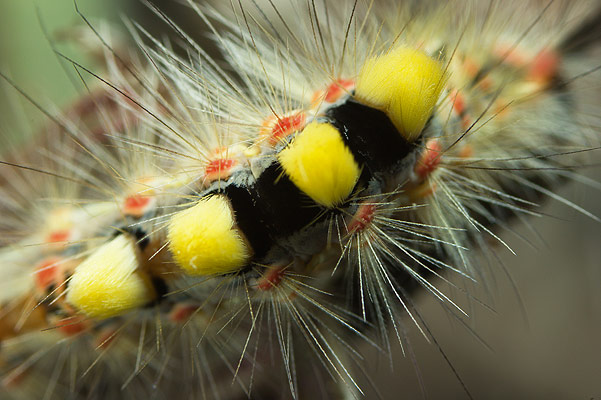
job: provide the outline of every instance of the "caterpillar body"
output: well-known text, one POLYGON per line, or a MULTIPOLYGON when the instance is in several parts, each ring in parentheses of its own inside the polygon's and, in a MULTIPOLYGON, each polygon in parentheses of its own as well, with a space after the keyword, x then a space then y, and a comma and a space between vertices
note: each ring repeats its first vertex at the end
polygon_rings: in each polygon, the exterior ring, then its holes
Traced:
MULTIPOLYGON (((553 192, 564 182, 578 178, 572 170, 599 144, 599 115, 573 88, 600 68, 582 55, 597 43, 587 30, 599 17, 587 15, 592 4, 550 3, 544 6, 471 3, 456 10, 453 3, 337 2, 298 1, 285 7, 235 5, 230 17, 189 1, 188 5, 213 32, 227 65, 218 62, 174 25, 187 56, 181 56, 141 28, 131 29, 140 52, 122 55, 100 34, 107 69, 101 75, 61 54, 80 73, 96 76, 99 85, 76 105, 75 116, 48 114, 55 124, 35 146, 44 162, 18 151, 3 160, 3 228, 6 244, 0 253, 2 280, 0 324, 2 393, 10 398, 340 398, 360 398, 364 392, 356 377, 363 363, 359 342, 386 352, 395 345, 405 346, 410 326, 433 338, 412 298, 419 290, 433 295, 457 322, 469 314, 455 299, 463 295, 469 307, 482 301, 471 291, 475 285, 487 285, 489 273, 478 253, 489 256, 493 246, 510 247, 498 236, 514 219, 538 215, 537 204, 548 197, 568 202, 553 192), (90 107, 96 111, 93 121, 81 118, 90 107)), ((571 202, 572 208, 596 218, 571 202)))

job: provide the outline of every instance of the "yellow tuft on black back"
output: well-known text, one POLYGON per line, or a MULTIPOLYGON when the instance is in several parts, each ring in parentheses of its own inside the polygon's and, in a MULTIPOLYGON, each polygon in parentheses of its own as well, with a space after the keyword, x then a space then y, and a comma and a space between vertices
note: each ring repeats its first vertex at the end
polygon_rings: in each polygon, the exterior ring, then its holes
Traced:
POLYGON ((409 141, 413 141, 418 137, 432 113, 445 84, 445 77, 441 64, 419 50, 402 47, 394 50, 387 54, 369 59, 365 63, 358 77, 355 92, 357 100, 371 107, 379 109, 385 112, 402 135, 409 141))
POLYGON ((349 197, 360 175, 360 168, 349 149, 344 142, 339 132, 333 125, 326 123, 312 122, 299 134, 294 139, 290 145, 278 154, 278 159, 286 174, 295 185, 317 203, 329 208, 339 205, 349 197))
POLYGON ((240 232, 236 227, 233 212, 226 196, 222 195, 215 195, 202 199, 195 205, 174 215, 171 219, 168 228, 168 234, 169 248, 177 265, 190 275, 214 275, 234 272, 247 264, 253 252, 240 232))

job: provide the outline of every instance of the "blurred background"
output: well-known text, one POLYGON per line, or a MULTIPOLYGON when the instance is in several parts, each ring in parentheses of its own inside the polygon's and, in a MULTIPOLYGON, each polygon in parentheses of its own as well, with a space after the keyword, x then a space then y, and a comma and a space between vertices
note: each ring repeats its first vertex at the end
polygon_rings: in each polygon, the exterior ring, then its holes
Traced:
MULTIPOLYGON (((498 247, 499 259, 515 283, 515 288, 500 266, 494 277, 493 310, 478 306, 470 312, 472 328, 487 346, 446 314, 431 295, 418 296, 416 302, 430 329, 455 369, 476 399, 601 399, 601 224, 557 202, 549 202, 542 211, 550 217, 530 219, 531 227, 515 224, 517 233, 533 239, 530 245, 515 235, 502 235, 517 255, 498 247), (532 228, 541 235, 536 238, 532 228)), ((73 28, 82 24, 71 0, 31 1, 0 0, 0 69, 42 105, 51 109, 67 105, 84 89, 72 69, 53 54, 49 41, 59 42, 66 37, 77 38, 79 33, 73 28)), ((413 362, 395 347, 394 368, 391 372, 387 357, 370 352, 365 368, 370 373, 372 381, 362 380, 368 399, 377 398, 377 392, 385 399, 416 399, 422 397, 413 362)), ((408 322, 411 345, 429 399, 463 399, 467 397, 459 382, 435 346, 426 342, 408 322)), ((78 0, 80 9, 90 21, 106 20, 122 29, 122 17, 139 21, 158 37, 168 34, 168 30, 141 2, 120 0, 78 0)), ((13 102, 20 97, 5 84, 0 83, 0 133, 5 136, 26 136, 44 123, 43 115, 27 104, 15 107, 13 102)), ((569 184, 558 193, 596 215, 601 216, 601 191, 581 184, 569 184)), ((157 5, 201 42, 205 36, 202 27, 186 6, 174 1, 156 1, 157 5)), ((57 43, 61 50, 87 65, 94 62, 70 43, 57 43)), ((585 170, 583 174, 601 182, 601 167, 585 170)), ((597 87, 597 100, 601 111, 601 83, 597 87)))

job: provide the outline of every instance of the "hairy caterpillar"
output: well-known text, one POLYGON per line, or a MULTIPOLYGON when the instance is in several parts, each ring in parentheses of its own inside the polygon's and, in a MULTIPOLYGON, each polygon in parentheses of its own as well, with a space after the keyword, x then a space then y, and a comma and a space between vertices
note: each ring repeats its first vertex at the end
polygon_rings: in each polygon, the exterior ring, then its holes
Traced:
MULTIPOLYGON (((513 31, 506 26, 502 17, 504 7, 494 4, 490 25, 486 18, 478 14, 480 7, 462 9, 459 14, 444 5, 432 5, 432 11, 428 7, 411 9, 415 5, 407 4, 407 10, 396 10, 398 6, 376 3, 328 6, 326 10, 305 1, 291 6, 300 17, 298 19, 307 23, 299 28, 274 26, 278 22, 277 16, 269 22, 261 19, 261 14, 254 16, 256 19, 249 17, 254 8, 246 8, 243 14, 239 9, 235 36, 229 39, 224 32, 221 37, 231 63, 234 66, 233 78, 229 80, 211 66, 210 61, 194 53, 201 60, 192 57, 194 69, 187 67, 187 59, 181 64, 171 59, 159 43, 146 48, 156 65, 135 65, 138 77, 142 77, 142 83, 129 76, 109 53, 109 64, 113 69, 99 76, 116 88, 108 88, 125 114, 134 113, 139 121, 130 121, 126 117, 123 127, 114 120, 115 112, 104 108, 100 112, 101 125, 106 124, 105 130, 115 133, 106 139, 108 143, 96 143, 90 135, 91 128, 77 125, 76 121, 61 121, 65 131, 46 153, 56 151, 63 156, 63 160, 49 160, 43 164, 44 171, 65 175, 77 183, 57 179, 52 190, 57 193, 44 193, 46 204, 78 204, 78 209, 86 211, 74 216, 79 238, 68 241, 74 247, 81 246, 73 253, 82 252, 81 260, 73 256, 78 264, 86 266, 83 259, 96 260, 89 255, 108 242, 113 243, 108 253, 132 254, 123 248, 131 248, 131 244, 124 240, 125 235, 132 235, 142 244, 145 235, 136 238, 137 227, 142 226, 142 233, 148 232, 143 223, 136 220, 121 221, 114 215, 122 213, 133 219, 144 202, 136 198, 129 202, 123 202, 128 194, 143 194, 150 190, 168 189, 156 201, 163 201, 159 206, 151 206, 168 216, 193 199, 192 192, 205 190, 206 182, 194 176, 201 173, 208 176, 205 163, 212 161, 211 152, 225 144, 257 144, 257 138, 266 126, 273 132, 275 126, 304 125, 306 123, 293 112, 298 109, 311 110, 312 97, 320 97, 319 90, 330 88, 332 92, 339 92, 339 97, 353 89, 345 86, 351 80, 344 76, 339 80, 337 74, 356 77, 365 64, 377 60, 374 55, 386 52, 387 47, 401 48, 400 44, 404 44, 400 53, 391 53, 401 59, 412 59, 410 64, 424 65, 431 62, 424 55, 445 67, 440 68, 442 73, 436 75, 436 72, 427 75, 437 77, 431 82, 435 88, 440 82, 445 82, 433 115, 441 120, 440 127, 446 124, 462 124, 463 113, 457 110, 459 92, 452 96, 449 82, 453 82, 457 90, 457 76, 469 73, 469 67, 456 67, 453 70, 451 61, 461 59, 461 52, 492 60, 491 75, 499 74, 489 83, 494 90, 509 85, 515 92, 511 92, 511 102, 533 93, 535 101, 550 95, 550 106, 556 106, 557 112, 542 113, 554 121, 550 126, 574 133, 568 137, 556 138, 545 130, 540 108, 534 111, 521 109, 518 105, 500 105, 500 109, 488 112, 488 103, 478 99, 479 90, 465 98, 466 107, 480 107, 485 111, 477 130, 485 133, 467 135, 459 143, 475 146, 479 157, 467 154, 454 155, 460 162, 462 158, 472 162, 481 162, 483 152, 489 151, 503 168, 510 162, 534 162, 536 164, 506 169, 506 175, 527 177, 529 174, 542 180, 566 170, 555 164, 554 157, 532 158, 532 154, 542 150, 550 150, 549 155, 592 149, 598 136, 598 113, 583 114, 591 119, 585 129, 571 121, 564 104, 554 104, 561 95, 553 93, 551 96, 546 86, 551 76, 528 77, 530 63, 518 60, 505 61, 509 54, 527 57, 537 55, 539 50, 559 46, 562 38, 569 37, 570 31, 578 26, 573 20, 582 21, 584 17, 577 18, 578 6, 567 9, 576 14, 565 16, 561 24, 556 24, 558 11, 537 9, 530 18, 519 19, 519 23, 512 21, 508 27, 515 23, 513 31), (494 132, 527 122, 530 114, 533 113, 532 125, 525 131, 526 138, 508 136, 501 142, 509 155, 499 155, 499 150, 478 141, 484 136, 488 127, 495 126, 494 132), (503 111, 522 112, 525 114, 516 120, 498 122, 503 111), (172 189, 164 181, 151 183, 138 178, 166 178, 169 172, 176 177, 169 180, 176 183, 172 189), (486 27, 491 37, 478 35, 478 24, 472 25, 471 17, 486 27), (94 197, 88 191, 90 184, 100 185, 104 189, 94 197), (293 33, 285 29, 290 29, 303 39, 307 49, 288 36, 293 33), (342 43, 344 38, 353 38, 347 42, 349 51, 344 53, 345 46, 337 48, 329 43, 342 43), (179 162, 177 171, 163 167, 161 162, 179 162), (286 43, 290 47, 269 48, 287 37, 292 43, 286 43), (533 145, 543 141, 530 130, 550 140, 542 149, 533 145), (450 29, 448 24, 456 29, 447 36, 435 33, 450 29), (178 181, 182 174, 187 180, 182 191, 178 181), (324 25, 319 18, 341 20, 324 25), (349 23, 357 21, 356 31, 362 35, 351 35, 353 24, 349 23), (75 159, 85 167, 72 171, 75 159), (540 43, 541 32, 553 33, 540 43), (254 30, 251 25, 262 22, 262 29, 254 30), (505 43, 499 35, 505 32, 509 37, 505 43), (267 39, 260 39, 261 30, 266 30, 267 39), (344 67, 342 60, 356 58, 344 67), (281 121, 274 121, 268 117, 275 114, 281 121), (177 123, 178 129, 170 130, 170 124, 177 123), (371 16, 363 20, 359 16, 367 13, 371 16), (156 92, 148 90, 148 86, 158 88, 156 92), (168 99, 164 105, 156 99, 168 99), (278 125, 285 117, 294 117, 278 125), (92 220, 92 206, 97 218, 92 220), (76 146, 69 136, 77 138, 76 146), (132 207, 128 210, 123 209, 124 204, 132 207), (400 21, 394 21, 397 11, 400 21), (331 61, 340 61, 341 67, 331 61), (254 35, 245 33, 248 28, 254 35), (523 54, 522 47, 529 49, 523 54), (154 140, 161 138, 157 145, 154 140), (325 38, 322 43, 317 38, 325 38), (92 196, 88 201, 84 196, 92 196), (255 54, 258 47, 261 53, 255 54), (567 140, 567 143, 560 143, 561 140, 567 140), (525 157, 522 152, 529 152, 525 157)), ((402 309, 402 303, 395 303, 394 315, 380 314, 381 322, 368 313, 374 313, 372 303, 387 296, 359 283, 354 290, 348 289, 348 299, 357 302, 351 306, 342 301, 344 308, 319 291, 336 292, 329 285, 330 274, 318 275, 323 268, 344 272, 342 279, 347 282, 360 277, 373 279, 375 271, 364 273, 353 270, 362 249, 371 241, 359 245, 339 239, 339 242, 350 243, 348 247, 341 247, 353 253, 351 263, 337 263, 338 258, 323 249, 309 251, 312 255, 315 252, 324 259, 315 261, 316 268, 306 270, 295 264, 284 270, 292 273, 287 277, 281 275, 277 269, 274 274, 263 273, 265 265, 255 265, 253 270, 245 270, 234 277, 244 277, 242 285, 233 284, 232 273, 218 278, 203 280, 186 278, 189 281, 168 283, 173 286, 164 292, 171 294, 154 308, 137 310, 116 319, 98 323, 92 318, 91 326, 83 326, 76 338, 66 337, 56 329, 40 333, 38 325, 26 331, 22 315, 30 315, 32 304, 20 304, 21 298, 18 294, 26 289, 14 288, 11 280, 10 287, 18 293, 9 296, 20 308, 10 307, 14 302, 3 307, 5 317, 19 317, 14 326, 19 326, 18 339, 12 338, 3 341, 3 353, 8 353, 6 376, 8 381, 16 381, 6 394, 25 392, 23 396, 39 396, 34 392, 60 397, 67 395, 89 397, 108 395, 141 397, 147 395, 159 397, 168 395, 177 389, 184 390, 184 395, 229 398, 230 392, 245 391, 254 397, 268 396, 260 391, 270 389, 269 384, 273 384, 277 389, 271 389, 285 397, 291 393, 301 398, 307 397, 306 391, 313 389, 307 382, 314 382, 303 368, 319 368, 321 359, 335 381, 342 382, 343 391, 355 391, 355 374, 346 373, 347 363, 334 357, 355 357, 354 342, 371 341, 387 350, 387 340, 395 342, 395 334, 392 333, 392 339, 387 339, 390 332, 387 330, 396 328, 402 338, 405 328, 414 329, 412 324, 397 320, 397 309, 402 309), (315 323, 333 324, 320 330, 316 326, 304 331, 332 335, 327 341, 317 340, 309 335, 307 342, 313 341, 307 352, 322 353, 308 363, 299 359, 304 353, 305 341, 293 342, 301 348, 289 353, 290 343, 283 331, 278 331, 278 327, 291 327, 283 322, 263 321, 267 326, 249 337, 248 345, 246 339, 258 307, 268 307, 273 303, 273 310, 277 310, 277 301, 288 302, 289 291, 297 291, 299 307, 319 313, 319 307, 327 308, 328 312, 316 314, 315 323), (153 341, 155 330, 160 333, 156 320, 165 318, 164 324, 175 314, 174 311, 186 311, 185 305, 203 303, 203 312, 191 312, 194 320, 184 325, 171 328, 171 337, 167 325, 165 327, 167 339, 161 339, 159 346, 153 341), (229 306, 225 315, 240 313, 232 324, 219 323, 217 320, 207 324, 207 311, 213 309, 204 304, 205 299, 232 299, 240 302, 229 306), (284 298, 273 298, 272 287, 285 287, 284 298), (280 376, 270 377, 271 371, 279 371, 278 366, 284 365, 283 385, 280 385, 280 376), (259 340, 265 341, 270 360, 264 360, 259 351, 265 350, 259 340), (40 349, 53 349, 53 345, 60 349, 41 358, 40 349), (247 301, 247 294, 255 289, 259 294, 247 301), (232 387, 230 384, 235 374, 241 383, 232 387), (22 354, 35 356, 24 359, 9 357, 22 354), (373 322, 374 326, 364 327, 363 319, 373 322), (330 351, 324 346, 329 345, 342 347, 330 351), (238 366, 241 354, 249 354, 238 366), (219 351, 217 355, 208 354, 216 347, 219 351), (280 358, 295 360, 281 364, 280 358), (245 363, 257 367, 244 370, 245 363), (45 382, 37 387, 30 382, 45 382), (368 296, 358 293, 364 288, 368 296), (25 381, 20 387, 17 377, 25 381), (184 296, 185 301, 179 301, 178 296, 184 296), (248 382, 254 382, 252 391, 248 382), (312 279, 303 281, 308 274, 312 279), (225 362, 215 360, 224 357, 225 362), (269 327, 275 330, 269 334, 269 327), (222 286, 213 282, 223 282, 222 286), (94 362, 100 354, 99 362, 94 362), (184 307, 175 307, 184 303, 184 307)), ((24 285, 31 285, 38 274, 31 274, 31 270, 39 260, 40 247, 43 251, 55 251, 58 245, 49 243, 46 246, 30 246, 39 242, 27 242, 28 245, 14 245, 19 242, 14 231, 23 232, 25 239, 36 239, 32 232, 36 232, 41 220, 50 218, 62 223, 70 222, 59 212, 55 218, 48 206, 32 208, 38 211, 32 221, 28 208, 33 206, 16 200, 7 202, 7 210, 18 209, 16 222, 7 217, 5 230, 10 231, 14 239, 7 239, 11 245, 3 254, 3 264, 20 266, 24 271, 4 268, 3 275, 10 279, 14 271, 24 285)), ((394 243, 411 242, 414 249, 428 243, 427 236, 431 236, 440 243, 449 241, 445 235, 459 234, 466 229, 461 221, 441 229, 430 223, 421 227, 429 229, 426 236, 423 231, 412 231, 412 237, 395 236, 394 243)), ((408 168, 405 164, 398 170, 424 176, 441 169, 436 157, 431 155, 446 148, 437 142, 415 146, 415 158, 424 160, 421 164, 430 168, 408 168)), ((356 195, 357 201, 367 199, 365 208, 380 208, 380 214, 375 216, 384 221, 391 209, 399 208, 399 216, 406 216, 407 219, 396 217, 398 221, 416 222, 410 217, 410 212, 419 212, 421 207, 409 207, 406 215, 394 200, 356 195)), ((124 302, 134 300, 126 307, 142 306, 134 301, 146 302, 154 295, 151 292, 160 290, 143 278, 132 283, 138 294, 132 300, 126 293, 118 293, 124 296, 124 302)), ((23 194, 36 192, 47 178, 33 178, 29 173, 20 178, 10 174, 20 174, 11 169, 6 172, 23 194)), ((508 201, 509 197, 498 194, 490 189, 503 174, 480 170, 479 188, 489 195, 485 198, 508 201), (490 173, 494 178, 485 178, 490 173)), ((419 118, 412 119, 409 125, 418 125, 418 128, 410 127, 403 121, 398 131, 409 131, 423 139, 433 136, 431 131, 438 121, 433 118, 425 131, 420 128, 425 114, 430 117, 430 111, 417 112, 419 118)), ((44 316, 47 326, 61 326, 63 329, 80 328, 62 314, 58 319, 44 316)), ((313 113, 329 115, 330 121, 340 122, 342 117, 335 116, 347 108, 321 104, 324 110, 313 113)), ((92 303, 86 311, 99 319, 117 311, 92 303)), ((315 195, 324 209, 337 201, 330 198, 327 188, 320 188, 315 195)), ((374 214, 364 214, 363 217, 343 222, 358 228, 370 224, 374 214)), ((463 272, 477 275, 479 284, 488 273, 477 268, 480 264, 475 261, 473 269, 464 269, 463 272)), ((433 190, 432 193, 417 192, 417 198, 434 197, 441 202, 444 199, 444 191, 433 190)), ((345 113, 345 119, 357 115, 363 120, 375 121, 375 115, 368 118, 365 113, 371 111, 360 111, 345 113)), ((168 279, 176 272, 169 270, 151 273, 153 276, 168 279)), ((470 126, 451 131, 449 145, 470 126)), ((448 267, 466 268, 465 262, 442 260, 448 267)), ((364 164, 376 164, 382 159, 369 154, 364 156, 364 164)), ((477 247, 478 241, 460 239, 461 247, 477 247)), ((309 240, 309 244, 318 247, 329 239, 309 240)), ((227 163, 213 170, 220 179, 227 163)), ((472 197, 462 198, 461 201, 472 202, 479 191, 472 191, 472 197)), ((303 331, 302 324, 296 327, 297 331, 287 332, 290 336, 303 331)), ((336 146, 336 132, 331 131, 333 138, 328 146, 336 146)), ((502 188, 515 197, 516 187, 502 188)), ((441 206, 452 206, 453 198, 448 198, 441 206)), ((351 215, 355 208, 339 207, 351 215)), ((406 75, 413 76, 409 83, 423 77, 411 75, 411 70, 406 75)), ((480 233, 485 237, 487 226, 480 226, 480 233)), ((284 243, 296 251, 295 241, 284 243)), ((595 68, 594 62, 590 67, 581 69, 585 73, 595 68)), ((219 153, 217 160, 232 160, 219 153)), ((361 108, 363 105, 360 94, 358 104, 352 106, 361 108)), ((407 305, 415 318, 414 304, 407 305)), ((502 92, 491 90, 493 99, 502 92)), ((469 276, 458 281, 469 284, 469 276)), ((288 235, 278 232, 276 240, 288 235)), ((438 295, 441 298, 449 293, 442 290, 438 295)), ((324 391, 333 390, 324 382, 324 391)), ((65 266, 73 260, 63 261, 60 265, 65 266)), ((450 244, 450 249, 458 249, 460 246, 450 244)), ((443 303, 452 308, 452 305, 443 298, 443 303)), ((461 290, 457 289, 455 296, 461 296, 461 290)), ((526 203, 510 198, 523 206, 526 203)), ((528 213, 533 211, 528 206, 524 211, 528 213)), ((429 109, 418 104, 417 109, 429 109)), ((156 222, 148 217, 151 226, 156 222)), ((141 259, 149 259, 155 252, 141 259)), ((315 165, 316 159, 311 160, 310 165, 315 165)), ((339 154, 346 155, 343 147, 339 154)), ((492 141, 493 145, 498 145, 497 139, 492 141)), ((274 197, 269 200, 276 206, 274 197)), ((491 244, 483 244, 486 250, 491 244)), ((328 157, 320 159, 327 163, 328 157)), ((226 271, 217 271, 218 276, 226 271)), ((302 191, 308 193, 312 187, 302 191)), ((72 310, 61 310, 61 312, 72 312, 72 310)), ((361 359, 354 359, 359 365, 361 359)), ((407 176, 400 180, 405 183, 407 176)), ((72 297, 71 302, 79 303, 72 297)), ((270 148, 262 142, 258 144, 270 148)), ((404 185, 403 192, 409 189, 404 185)), ((263 153, 270 150, 260 149, 263 153)), ((496 236, 496 230, 490 232, 496 236)))

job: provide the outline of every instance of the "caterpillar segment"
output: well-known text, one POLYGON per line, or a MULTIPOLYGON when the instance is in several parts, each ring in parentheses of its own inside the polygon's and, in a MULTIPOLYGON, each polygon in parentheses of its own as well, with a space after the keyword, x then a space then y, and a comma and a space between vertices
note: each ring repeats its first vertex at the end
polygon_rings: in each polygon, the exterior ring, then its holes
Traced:
MULTIPOLYGON (((412 144, 398 131, 386 112, 360 103, 350 94, 338 104, 326 108, 322 115, 318 115, 277 149, 275 158, 257 178, 241 171, 245 177, 232 177, 231 181, 219 182, 217 192, 225 195, 210 196, 206 192, 199 194, 202 200, 196 205, 173 216, 169 226, 169 247, 177 264, 192 275, 210 275, 227 273, 242 269, 251 262, 251 250, 243 244, 248 242, 232 230, 235 215, 243 220, 241 228, 250 230, 243 236, 270 243, 258 245, 261 255, 278 246, 282 237, 299 236, 283 245, 289 252, 289 260, 307 254, 307 239, 301 239, 304 230, 309 230, 313 236, 317 230, 326 230, 328 226, 318 222, 327 218, 328 209, 344 207, 354 190, 369 190, 356 187, 363 174, 361 186, 391 185, 391 181, 400 182, 399 174, 408 156, 414 157, 412 144), (270 228, 260 233, 258 226, 265 224, 270 228), (227 195, 240 209, 227 203, 227 195), (219 199, 220 207, 213 206, 219 199), (283 204, 279 210, 274 204, 283 204)), ((402 103, 411 110, 410 116, 406 116, 404 132, 411 130, 416 123, 412 118, 425 121, 430 117, 441 90, 443 78, 442 66, 420 51, 395 50, 395 57, 374 63, 379 72, 370 71, 373 76, 361 77, 362 93, 383 97, 398 93, 404 100, 395 100, 397 105, 402 103), (412 92, 402 77, 391 83, 374 82, 391 69, 404 69, 406 63, 415 64, 414 71, 420 71, 419 77, 408 74, 405 78, 412 81, 419 78, 420 84, 428 87, 428 101, 407 94, 412 92), (388 94, 375 94, 379 90, 388 94)), ((282 132, 298 130, 305 117, 294 113, 269 123, 272 134, 282 141, 282 132)), ((377 105, 387 110, 393 109, 396 105, 377 105)), ((368 189, 382 191, 385 187, 368 189)), ((323 232, 316 237, 324 238, 323 232)))
POLYGON ((106 318, 120 314, 149 303, 157 296, 147 274, 139 270, 140 264, 134 238, 126 234, 122 234, 97 249, 80 264, 76 268, 69 282, 69 287, 66 300, 72 305, 89 317, 98 318, 106 318))

